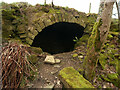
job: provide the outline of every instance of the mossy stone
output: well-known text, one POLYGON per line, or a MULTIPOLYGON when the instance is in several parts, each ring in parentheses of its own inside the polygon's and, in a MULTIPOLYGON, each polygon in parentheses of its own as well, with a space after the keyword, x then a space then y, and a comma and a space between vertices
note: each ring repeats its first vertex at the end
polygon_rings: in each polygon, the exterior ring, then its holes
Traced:
POLYGON ((120 56, 120 54, 116 54, 113 56, 118 57, 120 56))
POLYGON ((27 37, 26 39, 25 39, 28 44, 31 45, 33 42, 33 40, 27 37))
POLYGON ((78 54, 74 54, 71 56, 76 57, 78 56, 78 54))
POLYGON ((34 64, 36 64, 38 62, 38 58, 37 55, 33 54, 34 55, 28 56, 28 60, 32 62, 34 64))
POLYGON ((41 54, 43 52, 41 48, 35 47, 30 47, 30 49, 34 52, 38 54, 41 54))
POLYGON ((76 71, 73 67, 69 67, 62 69, 59 73, 59 77, 61 81, 62 81, 66 89, 67 88, 75 88, 73 89, 78 88, 94 88, 94 86, 88 81, 80 74, 78 73, 80 72, 76 71))

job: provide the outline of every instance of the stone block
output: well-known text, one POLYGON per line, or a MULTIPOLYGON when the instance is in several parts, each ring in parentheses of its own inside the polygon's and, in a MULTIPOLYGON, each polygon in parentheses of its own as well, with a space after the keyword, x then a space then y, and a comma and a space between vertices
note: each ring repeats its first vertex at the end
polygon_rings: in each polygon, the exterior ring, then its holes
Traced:
POLYGON ((73 67, 69 67, 62 69, 59 73, 59 77, 63 84, 64 84, 65 88, 74 88, 72 89, 80 88, 78 89, 83 88, 94 88, 94 86, 88 81, 80 74, 78 73, 80 72, 76 71, 73 67))

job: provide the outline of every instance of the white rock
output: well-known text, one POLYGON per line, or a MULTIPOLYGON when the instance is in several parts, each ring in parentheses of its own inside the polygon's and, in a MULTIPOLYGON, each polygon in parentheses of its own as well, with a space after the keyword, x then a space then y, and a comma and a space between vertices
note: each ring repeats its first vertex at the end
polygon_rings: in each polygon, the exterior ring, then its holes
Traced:
POLYGON ((55 64, 55 61, 54 56, 52 56, 48 55, 48 57, 47 55, 44 61, 45 63, 54 64, 55 64))
POLYGON ((60 80, 59 81, 58 79, 57 84, 60 85, 60 80))
POLYGON ((30 83, 29 82, 26 86, 30 88, 35 84, 30 83))
POLYGON ((103 85, 103 88, 106 88, 106 85, 103 85))
POLYGON ((62 61, 59 59, 55 59, 55 63, 58 64, 62 61))
POLYGON ((84 56, 80 55, 82 56, 77 56, 82 59, 83 59, 84 56))

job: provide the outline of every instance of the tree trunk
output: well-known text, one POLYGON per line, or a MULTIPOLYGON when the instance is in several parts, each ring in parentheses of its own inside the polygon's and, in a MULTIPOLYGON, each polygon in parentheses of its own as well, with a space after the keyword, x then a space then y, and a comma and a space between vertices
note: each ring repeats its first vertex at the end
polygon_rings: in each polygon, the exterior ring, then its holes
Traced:
POLYGON ((118 13, 118 30, 120 30, 120 0, 119 0, 118 4, 116 1, 116 5, 118 13))
MULTIPOLYGON (((118 13, 118 29, 120 33, 120 0, 119 1, 118 3, 116 2, 117 9, 118 13)), ((119 66, 117 70, 118 75, 119 73, 118 79, 119 77, 118 84, 120 84, 120 60, 118 60, 118 66, 119 66)), ((120 39, 120 34, 119 32, 118 38, 120 39)), ((120 55, 120 50, 118 51, 119 53, 120 55)), ((118 40, 118 42, 119 42, 119 41, 118 40)), ((119 44, 120 46, 120 43, 119 44)))
POLYGON ((89 14, 91 11, 91 4, 90 2, 89 9, 89 14))
POLYGON ((92 33, 88 41, 87 51, 87 55, 85 59, 84 66, 85 72, 85 76, 88 80, 92 81, 95 75, 95 72, 98 59, 99 53, 101 49, 101 48, 104 43, 106 39, 110 28, 111 20, 112 13, 113 7, 114 2, 107 2, 110 0, 105 0, 105 2, 101 2, 98 16, 96 23, 94 25, 92 33))
POLYGON ((53 0, 52 1, 51 6, 54 7, 53 0))
POLYGON ((46 0, 44 1, 44 5, 46 5, 46 0))

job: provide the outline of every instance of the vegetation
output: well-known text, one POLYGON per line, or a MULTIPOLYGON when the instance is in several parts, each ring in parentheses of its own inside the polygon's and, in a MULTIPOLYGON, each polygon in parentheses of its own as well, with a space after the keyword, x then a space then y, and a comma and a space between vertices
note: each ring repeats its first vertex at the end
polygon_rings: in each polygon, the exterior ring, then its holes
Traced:
MULTIPOLYGON (((85 27, 84 34, 81 38, 73 37, 76 39, 72 40, 76 43, 75 46, 75 51, 72 52, 78 51, 78 53, 76 53, 72 54, 73 59, 76 59, 78 56, 78 60, 73 60, 73 62, 84 62, 83 66, 81 65, 79 69, 78 69, 71 67, 65 68, 59 72, 59 76, 61 80, 65 79, 62 81, 65 86, 70 86, 73 88, 100 88, 104 87, 100 84, 104 82, 107 83, 111 83, 116 87, 120 88, 120 59, 120 55, 119 51, 120 47, 120 39, 118 25, 119 20, 117 19, 112 19, 111 21, 111 14, 105 14, 103 13, 111 12, 112 10, 113 3, 107 3, 106 9, 99 9, 102 10, 99 14, 92 14, 90 13, 86 14, 78 11, 74 9, 57 6, 52 5, 47 5, 45 0, 45 6, 43 5, 38 4, 35 6, 30 5, 27 3, 15 3, 9 4, 2 2, 2 32, 3 44, 1 56, 2 58, 2 63, 3 67, 2 72, 3 76, 2 77, 3 88, 16 88, 25 87, 29 81, 34 81, 38 73, 36 65, 37 65, 39 61, 41 62, 43 58, 41 60, 41 56, 45 57, 47 54, 43 52, 41 48, 36 47, 32 47, 30 46, 32 43, 35 37, 38 33, 42 31, 42 29, 54 23, 63 21, 68 23, 69 19, 75 23, 79 23, 83 26, 86 25, 85 27), (83 52, 78 48, 83 46, 85 47, 83 51, 87 51, 88 52, 83 52), (102 16, 101 12, 103 12, 102 16), (109 11, 108 9, 109 6, 109 11), (108 21, 110 22, 105 22, 108 21), (6 41, 3 40, 5 39, 6 41), (87 50, 86 48, 87 45, 87 50)), ((53 4, 53 0, 52 0, 52 4, 53 4)), ((61 62, 62 64, 65 62, 61 62)))
POLYGON ((35 68, 27 56, 31 56, 32 57, 29 50, 28 51, 28 47, 21 44, 19 44, 16 42, 17 43, 11 42, 9 43, 2 48, 2 53, 1 55, 3 64, 2 62, 2 78, 3 88, 16 88, 20 87, 21 84, 23 88, 23 81, 21 80, 24 80, 24 84, 26 84, 25 82, 29 79, 27 78, 34 77, 34 74, 31 74, 31 72, 36 72, 35 68))
POLYGON ((98 60, 99 53, 102 47, 102 46, 106 40, 109 30, 111 22, 111 19, 113 7, 114 2, 106 2, 108 1, 104 2, 102 0, 100 6, 103 6, 99 8, 103 11, 100 11, 98 16, 97 21, 94 25, 92 33, 88 41, 88 47, 87 47, 88 49, 86 58, 84 64, 85 62, 84 68, 85 66, 85 71, 86 79, 87 77, 90 81, 93 80, 95 73, 95 71, 98 60), (109 12, 110 14, 107 13, 109 12), (101 5, 102 4, 104 5, 101 5))

